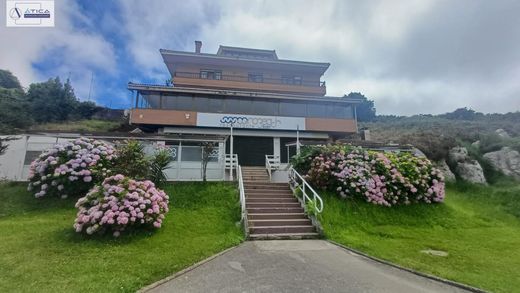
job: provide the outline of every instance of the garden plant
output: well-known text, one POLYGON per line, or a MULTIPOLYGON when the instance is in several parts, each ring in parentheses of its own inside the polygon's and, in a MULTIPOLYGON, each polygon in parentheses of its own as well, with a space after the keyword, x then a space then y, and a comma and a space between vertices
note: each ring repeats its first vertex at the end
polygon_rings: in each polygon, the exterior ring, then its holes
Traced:
POLYGON ((445 195, 444 178, 440 170, 434 168, 428 158, 415 156, 409 153, 396 153, 371 151, 361 148, 338 144, 323 146, 310 146, 304 147, 299 155, 293 158, 293 164, 296 170, 302 173, 311 184, 318 188, 334 192, 343 198, 362 198, 371 203, 386 206, 423 202, 428 203, 443 202, 445 195))

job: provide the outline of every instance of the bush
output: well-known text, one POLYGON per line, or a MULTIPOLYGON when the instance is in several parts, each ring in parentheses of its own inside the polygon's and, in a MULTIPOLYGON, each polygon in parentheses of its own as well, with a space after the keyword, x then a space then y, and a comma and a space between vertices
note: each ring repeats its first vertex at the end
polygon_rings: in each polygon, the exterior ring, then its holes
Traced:
POLYGON ((294 158, 295 168, 304 174, 309 182, 318 188, 334 191, 343 198, 363 198, 367 201, 375 204, 387 206, 423 202, 427 203, 442 202, 445 196, 444 183, 444 178, 440 171, 434 168, 429 160, 423 157, 417 157, 407 153, 388 153, 370 151, 345 145, 330 145, 328 146, 304 147, 300 155, 294 158))
POLYGON ((155 188, 154 183, 148 180, 144 181, 136 181, 119 174, 105 179, 101 185, 97 185, 88 192, 86 196, 79 199, 75 206, 79 209, 74 225, 75 230, 79 233, 84 232, 90 235, 95 233, 102 234, 106 232, 110 232, 117 237, 122 232, 131 228, 140 227, 151 227, 160 228, 165 215, 168 211, 169 198, 164 191, 155 188))
POLYGON ((113 162, 116 156, 115 151, 111 145, 97 140, 82 137, 63 144, 57 144, 43 153, 35 160, 31 164, 29 174, 29 181, 28 190, 36 190, 35 197, 41 197, 47 195, 55 195, 64 198, 69 195, 78 196, 83 196, 86 192, 110 173, 113 162))

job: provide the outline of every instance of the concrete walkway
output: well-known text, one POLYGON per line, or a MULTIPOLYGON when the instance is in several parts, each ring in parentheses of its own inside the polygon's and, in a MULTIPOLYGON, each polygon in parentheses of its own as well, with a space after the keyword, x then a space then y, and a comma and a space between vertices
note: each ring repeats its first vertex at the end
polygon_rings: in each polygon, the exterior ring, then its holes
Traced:
POLYGON ((272 241, 256 241, 246 242, 238 247, 174 279, 153 288, 150 292, 401 292, 466 292, 466 291, 373 261, 347 251, 325 241, 319 240, 276 240, 272 241))

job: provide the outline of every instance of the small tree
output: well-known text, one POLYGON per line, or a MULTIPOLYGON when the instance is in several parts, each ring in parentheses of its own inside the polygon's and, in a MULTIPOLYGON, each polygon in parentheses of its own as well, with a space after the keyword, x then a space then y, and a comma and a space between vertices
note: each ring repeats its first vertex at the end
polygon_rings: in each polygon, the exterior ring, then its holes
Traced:
POLYGON ((214 150, 217 146, 217 142, 210 142, 206 141, 208 142, 203 142, 201 143, 202 151, 201 170, 203 182, 207 182, 206 170, 207 172, 207 166, 214 150))
POLYGON ((4 138, 0 138, 0 155, 3 155, 7 149, 9 145, 5 142, 15 139, 10 137, 6 137, 4 138))
POLYGON ((345 98, 361 99, 362 101, 360 104, 356 105, 356 112, 358 121, 364 122, 368 121, 372 121, 375 119, 376 115, 376 109, 374 105, 374 101, 369 99, 362 94, 357 92, 352 92, 344 97, 347 97, 345 98))

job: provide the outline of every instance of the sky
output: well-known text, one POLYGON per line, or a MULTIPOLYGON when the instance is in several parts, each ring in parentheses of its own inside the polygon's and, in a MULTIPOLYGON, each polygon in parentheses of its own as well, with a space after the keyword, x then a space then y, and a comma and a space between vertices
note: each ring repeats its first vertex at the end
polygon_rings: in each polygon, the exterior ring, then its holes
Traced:
MULTIPOLYGON (((194 39, 203 41, 202 52, 215 54, 219 45, 224 45, 277 50, 278 58, 332 63, 323 78, 327 84, 327 96, 342 96, 351 92, 360 92, 375 102, 378 113, 401 115, 446 113, 465 106, 486 113, 520 111, 520 1, 458 0, 370 0, 366 1, 332 0, 315 1, 297 0, 248 1, 161 0, 93 0, 87 1, 55 0, 55 28, 12 28, 0 23, 0 68, 10 70, 19 78, 23 86, 57 76, 63 79, 70 78, 78 98, 114 108, 129 108, 131 99, 127 86, 128 81, 163 84, 170 77, 159 53, 160 48, 176 50, 194 51, 194 39)), ((0 6, 0 16, 7 17, 3 2, 0 6)))

